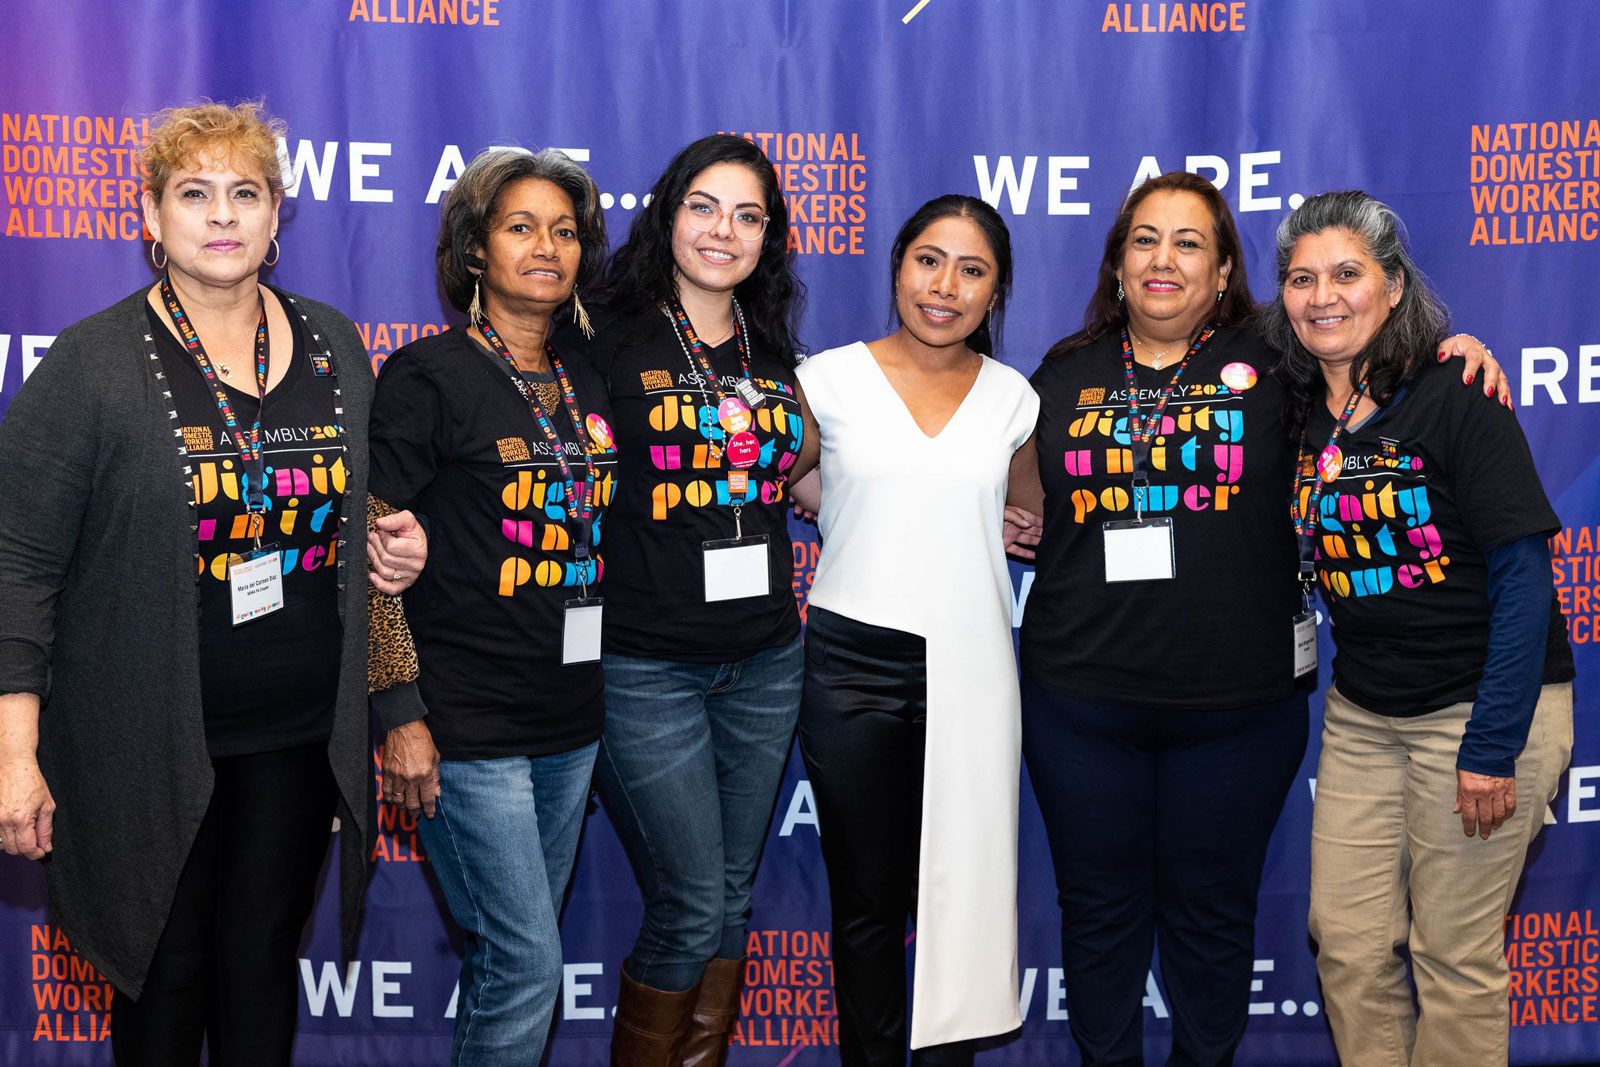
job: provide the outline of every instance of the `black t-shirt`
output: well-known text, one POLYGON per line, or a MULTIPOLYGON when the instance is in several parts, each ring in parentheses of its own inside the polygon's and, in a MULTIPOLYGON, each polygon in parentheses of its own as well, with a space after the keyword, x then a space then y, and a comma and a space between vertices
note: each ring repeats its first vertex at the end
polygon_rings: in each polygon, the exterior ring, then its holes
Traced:
MULTIPOLYGON (((611 517, 604 644, 606 652, 682 662, 731 662, 795 640, 800 630, 793 590, 793 551, 787 524, 787 473, 796 461, 804 433, 792 370, 761 351, 750 352, 752 381, 768 400, 754 411, 751 431, 761 446, 759 461, 751 467, 740 522, 744 536, 768 537, 769 595, 706 603, 702 543, 736 535, 725 461, 709 458, 709 442, 722 443, 726 434, 716 420, 717 393, 681 347, 673 324, 658 314, 640 344, 625 343, 628 325, 619 323, 602 330, 590 347, 593 364, 608 381, 616 423, 620 484, 611 517)), ((731 397, 742 374, 737 344, 731 339, 705 352, 723 392, 731 397)))
MULTIPOLYGON (((1341 438, 1342 474, 1324 489, 1318 505, 1318 581, 1329 607, 1337 649, 1332 670, 1341 692, 1360 706, 1383 715, 1410 716, 1474 699, 1487 654, 1491 608, 1487 596, 1487 553, 1524 537, 1555 532, 1560 524, 1544 493, 1522 431, 1511 411, 1460 385, 1458 369, 1429 362, 1396 400, 1341 438)), ((1571 681, 1575 669, 1553 588, 1543 682, 1571 681)), ((1308 466, 1314 467, 1332 432, 1335 418, 1320 401, 1310 415, 1306 433, 1308 466)), ((1302 471, 1301 502, 1310 497, 1313 473, 1302 471)))
MULTIPOLYGON (((336 559, 346 467, 333 407, 337 379, 322 360, 313 365, 300 316, 285 308, 293 333, 293 350, 288 373, 267 394, 262 424, 267 506, 261 545, 281 551, 284 608, 234 628, 228 556, 253 552, 255 545, 239 490, 241 453, 195 360, 165 326, 165 316, 146 305, 147 316, 170 391, 193 475, 199 558, 201 689, 208 750, 215 757, 265 752, 325 739, 331 731, 343 630, 338 617, 336 559)), ((260 409, 252 367, 245 376, 222 381, 239 426, 247 432, 260 409)))
MULTIPOLYGON (((1224 709, 1282 699, 1293 691, 1292 619, 1298 608, 1295 543, 1287 507, 1293 459, 1283 422, 1283 391, 1270 372, 1279 355, 1248 328, 1223 328, 1194 356, 1165 412, 1150 455, 1147 515, 1172 518, 1176 577, 1170 581, 1106 583, 1102 524, 1133 518, 1126 376, 1118 333, 1044 362, 1030 379, 1042 402, 1036 437, 1045 496, 1044 528, 1020 636, 1021 669, 1039 683, 1092 702, 1175 710, 1224 709)), ((1142 418, 1148 418, 1177 364, 1163 369, 1137 368, 1142 418)))
MULTIPOLYGON (((405 345, 388 358, 379 374, 370 427, 372 493, 394 507, 412 509, 429 520, 429 562, 403 600, 421 665, 419 685, 433 739, 444 758, 453 760, 549 755, 586 745, 599 737, 604 722, 600 664, 561 665, 565 602, 583 594, 597 596, 610 562, 606 507, 615 489, 615 454, 610 445, 610 416, 603 385, 580 356, 562 360, 584 417, 596 472, 595 556, 582 566, 573 551, 564 484, 550 445, 503 360, 458 328, 405 345)), ((565 406, 546 412, 581 489, 585 473, 584 454, 565 406)))

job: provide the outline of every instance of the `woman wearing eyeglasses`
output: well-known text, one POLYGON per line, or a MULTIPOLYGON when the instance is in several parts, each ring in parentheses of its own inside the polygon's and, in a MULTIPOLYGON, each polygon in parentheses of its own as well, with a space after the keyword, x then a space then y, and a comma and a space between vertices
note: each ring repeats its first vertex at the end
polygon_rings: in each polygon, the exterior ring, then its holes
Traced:
POLYGON ((717 134, 689 144, 668 164, 609 267, 592 361, 609 383, 618 456, 618 487, 609 516, 603 656, 607 715, 596 771, 601 794, 641 885, 645 908, 642 930, 623 965, 611 1062, 632 1067, 721 1064, 738 1014, 750 893, 797 717, 802 677, 800 626, 792 589, 792 550, 783 502, 804 440, 790 321, 799 289, 786 256, 787 214, 771 162, 757 146, 738 137, 717 134))

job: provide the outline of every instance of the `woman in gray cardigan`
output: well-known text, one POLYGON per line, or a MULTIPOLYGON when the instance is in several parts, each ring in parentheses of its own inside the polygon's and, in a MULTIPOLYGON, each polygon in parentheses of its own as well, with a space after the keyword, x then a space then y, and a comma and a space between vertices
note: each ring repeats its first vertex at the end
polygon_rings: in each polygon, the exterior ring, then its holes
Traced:
MULTIPOLYGON (((52 910, 76 947, 113 983, 112 1044, 118 1064, 196 1064, 205 1038, 214 1064, 287 1064, 296 1014, 295 953, 311 906, 333 816, 339 814, 344 942, 349 949, 364 878, 373 791, 367 723, 367 594, 363 557, 371 367, 354 326, 334 309, 259 284, 262 261, 276 262, 277 209, 283 195, 274 137, 283 127, 251 105, 180 108, 163 115, 146 151, 145 215, 161 280, 63 331, 13 402, 0 431, 0 846, 12 854, 45 857, 52 910)), ((391 592, 415 576, 391 564, 383 577, 391 592)))

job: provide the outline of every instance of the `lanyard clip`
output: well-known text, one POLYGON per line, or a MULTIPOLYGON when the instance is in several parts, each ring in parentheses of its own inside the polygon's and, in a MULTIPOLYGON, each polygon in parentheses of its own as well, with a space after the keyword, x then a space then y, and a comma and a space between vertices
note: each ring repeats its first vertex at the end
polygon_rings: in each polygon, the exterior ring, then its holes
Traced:
POLYGON ((733 508, 733 516, 735 520, 735 541, 742 540, 742 522, 741 518, 742 510, 742 506, 736 504, 733 508))
POLYGON ((1149 481, 1146 471, 1141 467, 1135 471, 1132 479, 1133 501, 1136 515, 1135 522, 1142 522, 1142 510, 1145 505, 1149 481))

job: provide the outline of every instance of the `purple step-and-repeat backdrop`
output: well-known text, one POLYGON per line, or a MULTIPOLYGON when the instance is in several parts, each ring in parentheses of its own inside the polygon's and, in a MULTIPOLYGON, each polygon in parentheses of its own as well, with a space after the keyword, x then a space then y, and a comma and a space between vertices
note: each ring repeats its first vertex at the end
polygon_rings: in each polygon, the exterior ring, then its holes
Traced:
MULTIPOLYGON (((0 413, 61 328, 148 282, 135 161, 148 116, 170 103, 262 96, 287 122, 291 183, 274 282, 337 305, 359 324, 374 360, 449 321, 431 274, 439 200, 469 157, 486 145, 560 146, 591 169, 619 240, 658 171, 679 145, 712 130, 758 140, 777 165, 792 217, 790 240, 810 292, 802 339, 813 351, 882 333, 887 315, 886 257, 897 224, 927 197, 960 190, 996 203, 1016 237, 1017 281, 1004 358, 1025 372, 1082 317, 1103 236, 1125 191, 1141 177, 1182 166, 1212 178, 1236 210, 1258 298, 1270 295, 1272 228, 1304 194, 1360 186, 1392 202, 1409 224, 1416 253, 1466 329, 1485 339, 1505 365, 1547 490, 1562 519, 1554 572, 1579 664, 1577 749, 1506 925, 1515 1063, 1600 1061, 1600 695, 1600 562, 1600 313, 1588 287, 1600 267, 1600 8, 1543 0, 1497 3, 1100 2, 1091 0, 713 0, 664 5, 618 0, 127 0, 8 5, 0 54, 0 413)), ((384 813, 357 957, 338 960, 334 886, 326 883, 303 947, 299 1064, 433 1064, 447 1060, 459 949, 412 821, 384 813)), ((835 1060, 826 893, 810 790, 796 757, 777 801, 749 944, 749 984, 732 1063, 800 1067, 835 1060)), ((107 986, 48 922, 38 867, 0 857, 0 1062, 24 1064, 109 1064, 107 986)), ((1240 1064, 1332 1064, 1305 924, 1315 741, 1281 819, 1264 880, 1249 1031, 1240 1064)), ((566 970, 549 1063, 603 1063, 620 961, 639 917, 639 898, 612 830, 598 811, 590 817, 565 919, 566 970)), ((1039 817, 1026 796, 1022 829, 1022 1035, 979 1059, 994 1065, 1075 1063, 1064 1007, 1052 879, 1039 817)), ((1169 1032, 1169 1007, 1157 973, 1144 1002, 1153 1050, 1169 1032)), ((795 593, 803 600, 818 554, 804 531, 795 542, 795 593)), ((1014 567, 1019 618, 1032 572, 1014 567)))

